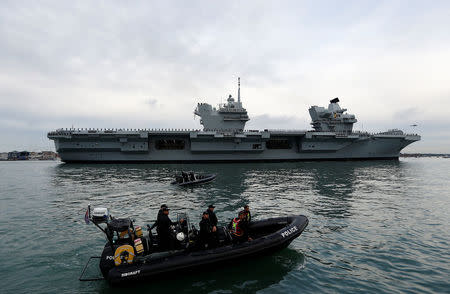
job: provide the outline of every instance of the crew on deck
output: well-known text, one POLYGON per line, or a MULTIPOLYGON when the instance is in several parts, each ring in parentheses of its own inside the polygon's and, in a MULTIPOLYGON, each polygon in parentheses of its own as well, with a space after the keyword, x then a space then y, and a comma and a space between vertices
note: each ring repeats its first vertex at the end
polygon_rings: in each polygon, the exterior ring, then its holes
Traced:
POLYGON ((233 239, 233 243, 241 243, 246 241, 250 241, 252 240, 249 236, 248 228, 248 224, 249 224, 246 219, 246 215, 245 211, 240 211, 239 213, 239 217, 233 219, 228 226, 228 228, 231 234, 233 239))
MULTIPOLYGON (((163 213, 160 218, 157 222, 157 228, 159 239, 159 246, 161 251, 171 250, 175 248, 176 241, 173 235, 173 231, 171 228, 172 225, 176 225, 178 223, 176 222, 172 222, 169 217, 169 207, 165 207, 162 209, 163 213)), ((180 223, 182 223, 185 221, 181 218, 180 223)))
POLYGON ((244 208, 245 216, 246 221, 249 223, 251 222, 251 213, 248 205, 246 205, 242 208, 244 208))
POLYGON ((209 215, 209 219, 211 224, 213 227, 213 232, 215 232, 217 231, 217 227, 218 221, 217 217, 214 211, 215 207, 216 206, 212 205, 213 204, 209 205, 207 210, 205 212, 209 215))
POLYGON ((162 204, 160 207, 160 208, 157 215, 157 219, 154 224, 150 227, 150 231, 151 230, 156 227, 157 227, 158 221, 163 214, 163 208, 167 208, 167 205, 166 204, 162 204))
POLYGON ((205 211, 202 215, 202 219, 199 224, 200 230, 197 246, 198 249, 203 249, 207 248, 210 249, 216 247, 217 243, 217 241, 212 230, 213 227, 211 223, 209 218, 209 214, 205 211))

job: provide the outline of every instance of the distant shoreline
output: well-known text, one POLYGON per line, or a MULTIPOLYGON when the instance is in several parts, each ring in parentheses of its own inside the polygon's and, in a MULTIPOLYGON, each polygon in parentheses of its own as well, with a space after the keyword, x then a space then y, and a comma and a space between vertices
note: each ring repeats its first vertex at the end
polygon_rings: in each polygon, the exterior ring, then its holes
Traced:
POLYGON ((51 160, 53 159, 37 160, 8 160, 0 159, 0 162, 42 162, 55 161, 60 162, 60 160, 59 159, 51 160))
POLYGON ((16 151, 4 152, 0 152, 0 161, 40 161, 57 160, 59 157, 57 153, 52 151, 42 151, 36 152, 22 151, 18 151, 14 150, 16 151))
POLYGON ((450 158, 450 154, 431 153, 408 153, 402 154, 401 152, 400 157, 435 157, 450 158))
MULTIPOLYGON (((49 156, 45 157, 34 157, 36 158, 30 157, 21 159, 15 158, 17 159, 0 158, 0 162, 6 162, 27 161, 60 161, 59 156, 55 153, 54 153, 49 156)), ((398 157, 405 158, 429 158, 433 157, 444 158, 450 158, 450 154, 432 153, 401 153, 398 157)), ((41 154, 41 152, 36 152, 36 154, 41 154)))

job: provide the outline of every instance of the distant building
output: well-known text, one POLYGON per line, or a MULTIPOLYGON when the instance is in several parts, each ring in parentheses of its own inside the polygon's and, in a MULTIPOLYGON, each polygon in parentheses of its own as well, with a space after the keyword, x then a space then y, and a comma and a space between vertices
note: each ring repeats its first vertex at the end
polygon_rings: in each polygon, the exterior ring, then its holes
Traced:
POLYGON ((43 151, 39 153, 39 160, 56 160, 58 156, 56 155, 58 154, 52 151, 43 151))
POLYGON ((8 159, 8 153, 6 152, 2 153, 0 153, 0 161, 3 161, 8 159))
POLYGON ((17 160, 18 156, 18 153, 20 152, 16 151, 10 151, 12 152, 8 152, 7 160, 17 160))
POLYGON ((30 152, 26 151, 20 151, 22 152, 15 151, 11 151, 13 152, 9 152, 7 158, 9 160, 28 160, 29 158, 30 152))
POLYGON ((55 160, 57 159, 57 155, 55 152, 49 151, 43 151, 41 152, 31 152, 28 159, 31 160, 55 160))

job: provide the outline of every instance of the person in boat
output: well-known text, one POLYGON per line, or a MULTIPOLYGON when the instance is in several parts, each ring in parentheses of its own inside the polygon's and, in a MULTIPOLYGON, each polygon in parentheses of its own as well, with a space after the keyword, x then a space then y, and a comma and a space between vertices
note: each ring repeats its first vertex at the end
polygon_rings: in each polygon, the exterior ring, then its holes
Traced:
POLYGON ((189 175, 190 181, 195 181, 196 180, 195 175, 193 172, 190 172, 189 175))
POLYGON ((202 219, 199 224, 200 230, 197 246, 198 249, 213 248, 216 246, 215 238, 214 238, 212 229, 212 225, 209 218, 209 215, 206 210, 202 215, 202 219))
POLYGON ((182 171, 182 174, 183 182, 188 182, 189 181, 188 174, 186 172, 182 171))
POLYGON ((160 208, 157 215, 157 219, 154 224, 150 227, 150 231, 151 230, 156 227, 157 227, 158 221, 163 214, 163 208, 167 208, 167 205, 166 204, 162 204, 160 207, 160 208))
POLYGON ((242 208, 244 208, 245 216, 246 221, 249 223, 251 222, 251 213, 248 205, 246 205, 242 208))
MULTIPOLYGON (((176 244, 176 239, 173 234, 173 230, 170 226, 177 225, 178 222, 172 222, 169 217, 169 210, 170 210, 167 206, 162 209, 163 213, 160 218, 157 222, 157 228, 159 239, 159 246, 161 251, 165 251, 174 249, 176 244)), ((181 218, 180 222, 184 222, 183 218, 182 220, 181 218)))
POLYGON ((239 213, 239 217, 233 219, 228 226, 228 228, 233 238, 233 243, 238 244, 236 243, 241 243, 246 241, 250 241, 253 240, 249 237, 248 230, 248 224, 249 224, 246 220, 246 215, 245 211, 240 211, 239 213))
POLYGON ((211 223, 212 229, 212 237, 214 238, 213 242, 218 243, 218 232, 217 228, 218 220, 216 215, 214 211, 215 207, 213 204, 209 205, 207 210, 205 211, 209 216, 209 222, 211 223))
POLYGON ((216 206, 212 205, 213 204, 209 205, 207 210, 206 211, 209 215, 209 219, 211 224, 213 227, 213 232, 215 232, 217 231, 217 227, 218 221, 217 217, 214 211, 215 207, 216 206))

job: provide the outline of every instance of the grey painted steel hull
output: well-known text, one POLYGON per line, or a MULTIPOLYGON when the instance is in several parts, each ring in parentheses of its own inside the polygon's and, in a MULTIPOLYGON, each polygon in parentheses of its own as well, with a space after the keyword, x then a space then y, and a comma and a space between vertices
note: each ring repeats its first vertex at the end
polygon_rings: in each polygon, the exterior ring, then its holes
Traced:
POLYGON ((214 162, 270 162, 320 160, 358 160, 381 159, 398 159, 401 149, 414 142, 420 140, 420 136, 416 135, 382 133, 378 134, 356 133, 344 135, 330 132, 276 131, 229 133, 194 131, 151 131, 147 130, 131 131, 100 131, 61 130, 47 134, 49 138, 55 141, 56 150, 63 162, 84 162, 101 163, 124 162, 143 163, 178 163, 187 162, 191 163, 214 162), (176 140, 178 149, 168 149, 160 148, 160 141, 176 140), (274 146, 269 142, 284 142, 285 146, 274 146))
POLYGON ((421 136, 405 134, 399 130, 393 130, 376 134, 353 132, 353 124, 357 121, 354 115, 345 113, 346 109, 340 108, 338 98, 331 99, 328 108, 312 106, 309 110, 314 131, 291 130, 287 131, 272 130, 256 131, 245 131, 245 125, 249 118, 246 110, 242 105, 240 97, 240 78, 238 78, 238 99, 237 103, 230 94, 226 102, 215 109, 208 103, 198 103, 194 113, 202 118, 200 122, 203 126, 203 130, 137 130, 109 129, 105 130, 91 129, 61 129, 48 133, 48 138, 54 140, 56 149, 62 161, 69 162, 169 162, 177 163, 184 162, 268 162, 318 160, 341 160, 396 159, 404 147, 419 140, 421 136))

